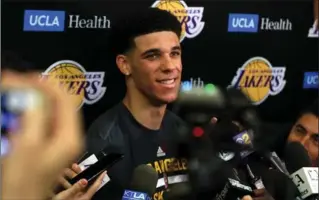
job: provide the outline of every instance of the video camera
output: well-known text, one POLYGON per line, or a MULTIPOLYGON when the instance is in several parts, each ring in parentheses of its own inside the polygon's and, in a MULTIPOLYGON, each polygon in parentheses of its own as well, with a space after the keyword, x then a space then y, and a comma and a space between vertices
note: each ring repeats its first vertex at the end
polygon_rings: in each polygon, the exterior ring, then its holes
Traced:
MULTIPOLYGON (((188 159, 189 181, 192 195, 199 199, 206 199, 209 194, 222 189, 223 185, 217 185, 220 183, 226 183, 227 175, 220 174, 220 166, 225 164, 224 160, 217 156, 220 152, 241 152, 246 151, 252 148, 251 143, 247 144, 243 143, 237 143, 238 137, 236 137, 241 131, 239 127, 233 122, 235 121, 242 125, 245 130, 250 130, 244 134, 250 134, 250 140, 253 134, 258 136, 259 128, 259 121, 254 108, 251 102, 241 91, 234 88, 223 89, 215 86, 211 83, 202 88, 193 88, 189 90, 180 91, 178 98, 173 107, 173 111, 184 120, 185 123, 173 137, 178 147, 179 156, 188 159), (217 123, 211 123, 213 116, 218 119, 217 123)), ((235 162, 237 159, 231 159, 235 162)), ((233 156, 237 158, 237 154, 233 156)))

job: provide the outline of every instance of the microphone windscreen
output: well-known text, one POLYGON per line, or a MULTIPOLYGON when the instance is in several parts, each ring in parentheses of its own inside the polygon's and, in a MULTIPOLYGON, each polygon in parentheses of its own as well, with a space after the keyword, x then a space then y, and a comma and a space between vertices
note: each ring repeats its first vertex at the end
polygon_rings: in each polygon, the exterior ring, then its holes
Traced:
POLYGON ((207 127, 207 131, 212 142, 214 150, 218 152, 222 151, 226 151, 239 152, 243 150, 241 145, 235 142, 233 138, 240 132, 239 128, 233 123, 229 120, 223 120, 219 122, 218 121, 215 125, 211 125, 207 127))
POLYGON ((300 169, 304 167, 311 167, 312 164, 307 151, 299 142, 291 142, 287 144, 285 150, 285 155, 284 153, 285 158, 286 166, 290 174, 295 172, 300 169))
POLYGON ((184 199, 188 196, 191 195, 191 185, 190 187, 189 183, 185 182, 186 183, 178 183, 170 185, 170 187, 168 191, 164 191, 163 195, 163 199, 168 200, 177 200, 184 199))
POLYGON ((152 195, 155 193, 158 179, 158 175, 157 173, 151 166, 147 165, 139 165, 139 166, 135 168, 133 172, 132 179, 130 187, 131 190, 142 192, 146 193, 151 196, 152 195))

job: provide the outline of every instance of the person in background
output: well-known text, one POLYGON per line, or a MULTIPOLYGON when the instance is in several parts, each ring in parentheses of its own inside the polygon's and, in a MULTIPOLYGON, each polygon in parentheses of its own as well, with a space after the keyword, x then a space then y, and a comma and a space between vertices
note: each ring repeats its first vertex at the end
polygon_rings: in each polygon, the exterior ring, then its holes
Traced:
MULTIPOLYGON (((308 152, 309 157, 311 160, 314 166, 318 166, 319 156, 318 157, 319 149, 319 137, 318 133, 319 129, 319 123, 318 118, 319 114, 318 107, 319 100, 317 98, 314 102, 302 110, 301 111, 294 122, 285 124, 271 123, 261 122, 261 129, 262 133, 261 136, 257 142, 261 142, 270 150, 276 152, 281 159, 285 162, 285 158, 284 155, 286 144, 290 142, 298 142, 303 145, 308 152)), ((265 180, 265 184, 271 191, 271 186, 273 186, 284 181, 292 188, 291 182, 287 180, 279 174, 276 176, 271 176, 275 178, 273 181, 269 179, 270 175, 261 177, 265 180)), ((274 173, 273 170, 263 170, 263 174, 274 173)), ((276 192, 275 187, 272 193, 275 194, 276 192)), ((277 194, 281 194, 280 190, 277 194)), ((284 199, 282 196, 280 199, 284 199)), ((277 195, 272 195, 275 197, 277 195)))
POLYGON ((301 110, 301 111, 294 122, 285 124, 268 123, 264 123, 262 127, 264 129, 263 132, 264 137, 261 138, 264 139, 265 143, 269 143, 270 149, 276 152, 280 158, 284 161, 284 155, 285 147, 288 142, 300 142, 308 152, 310 158, 314 166, 318 166, 318 162, 319 156, 318 157, 319 145, 319 138, 318 133, 319 129, 318 124, 318 115, 319 117, 318 104, 319 102, 317 98, 312 104, 301 110))
MULTIPOLYGON (((37 73, 28 74, 24 73, 20 74, 8 71, 1 71, 1 88, 36 89, 41 100, 39 103, 33 106, 29 106, 21 116, 21 126, 17 132, 20 133, 12 133, 11 147, 9 152, 1 157, 2 174, 1 179, 1 199, 5 200, 16 199, 47 199, 48 192, 57 182, 56 178, 66 166, 68 166, 72 160, 78 156, 82 150, 84 143, 81 127, 80 115, 76 110, 75 106, 67 95, 59 89, 51 84, 39 80, 37 73), (49 108, 54 108, 49 111, 49 108)), ((87 181, 83 179, 71 188, 63 192, 52 198, 57 200, 68 199, 81 200, 73 194, 77 194, 85 188, 87 181)), ((99 185, 94 187, 96 190, 99 185)))
POLYGON ((302 144, 308 152, 310 158, 313 164, 313 166, 319 166, 318 162, 319 154, 319 120, 318 105, 319 101, 317 99, 313 104, 302 111, 291 129, 288 135, 287 142, 298 142, 302 144))

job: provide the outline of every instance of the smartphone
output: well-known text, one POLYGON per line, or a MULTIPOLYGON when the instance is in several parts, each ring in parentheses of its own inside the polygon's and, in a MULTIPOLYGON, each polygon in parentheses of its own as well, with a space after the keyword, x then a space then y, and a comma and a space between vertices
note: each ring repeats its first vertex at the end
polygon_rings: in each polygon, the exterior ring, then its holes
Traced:
POLYGON ((30 104, 30 100, 32 100, 34 92, 32 90, 24 89, 1 89, 1 156, 7 154, 10 149, 10 139, 9 135, 15 133, 19 128, 20 123, 20 118, 24 111, 30 104))
POLYGON ((116 163, 122 159, 123 159, 124 155, 122 154, 115 153, 111 153, 104 156, 104 157, 100 159, 95 163, 86 169, 69 181, 70 184, 72 185, 79 181, 81 179, 85 179, 87 180, 89 185, 93 183, 96 178, 103 172, 108 169, 116 163))

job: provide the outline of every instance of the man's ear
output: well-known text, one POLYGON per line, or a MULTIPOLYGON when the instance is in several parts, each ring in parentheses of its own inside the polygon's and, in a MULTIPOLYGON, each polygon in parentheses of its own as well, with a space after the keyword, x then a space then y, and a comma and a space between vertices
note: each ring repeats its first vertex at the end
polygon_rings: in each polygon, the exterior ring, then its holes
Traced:
POLYGON ((131 68, 128 61, 128 57, 125 55, 117 55, 116 58, 116 62, 117 66, 121 72, 123 74, 127 76, 129 76, 131 73, 131 68))

